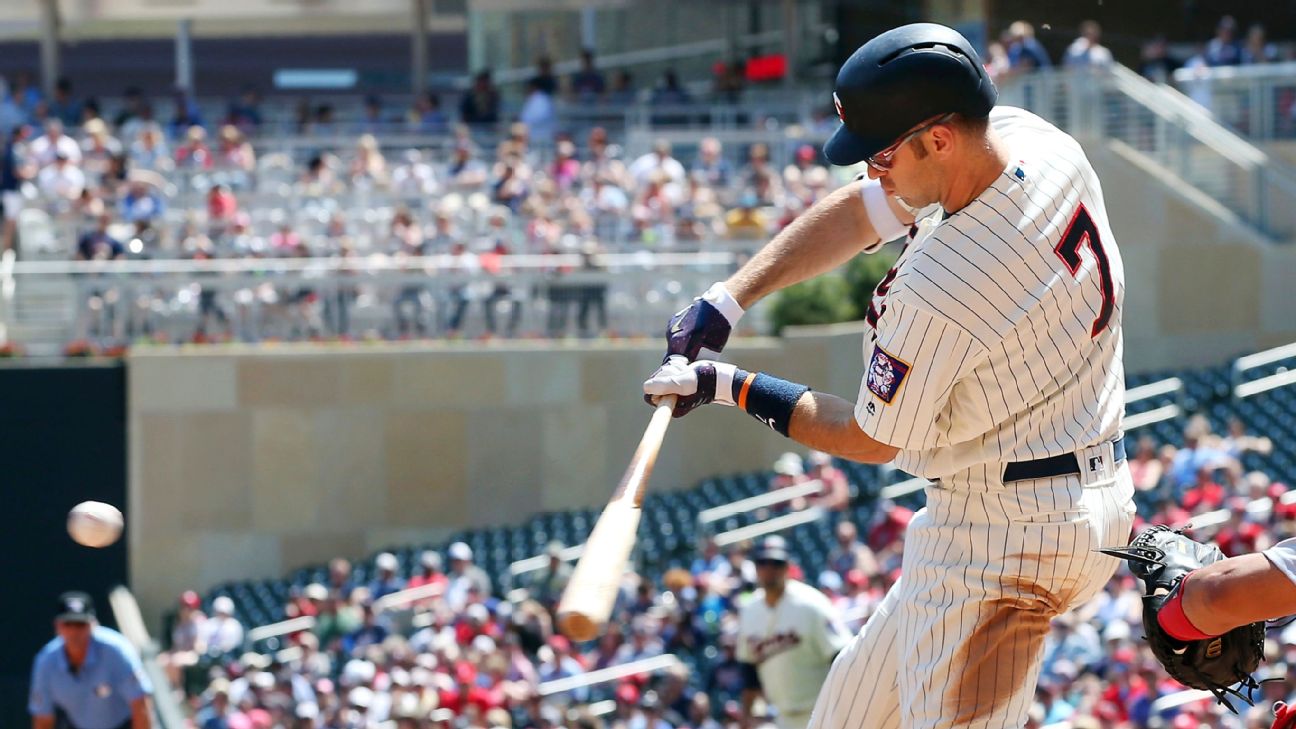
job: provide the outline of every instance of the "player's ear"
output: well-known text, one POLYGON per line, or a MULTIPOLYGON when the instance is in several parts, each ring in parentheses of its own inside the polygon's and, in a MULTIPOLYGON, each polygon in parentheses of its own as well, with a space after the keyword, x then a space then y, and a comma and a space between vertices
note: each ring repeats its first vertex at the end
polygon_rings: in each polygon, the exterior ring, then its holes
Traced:
POLYGON ((953 126, 949 124, 940 124, 933 126, 930 132, 930 140, 932 151, 939 155, 946 154, 954 147, 957 132, 953 126))

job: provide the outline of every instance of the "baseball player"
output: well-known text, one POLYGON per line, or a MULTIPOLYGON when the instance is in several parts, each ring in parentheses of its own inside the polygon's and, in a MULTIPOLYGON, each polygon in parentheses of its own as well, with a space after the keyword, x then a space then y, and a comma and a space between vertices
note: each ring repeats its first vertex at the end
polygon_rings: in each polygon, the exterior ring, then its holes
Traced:
POLYGON ((717 284, 670 320, 666 363, 643 384, 646 399, 676 394, 676 417, 710 401, 739 407, 781 434, 813 449, 864 462, 887 463, 931 480, 924 509, 909 522, 901 578, 851 644, 836 658, 809 723, 812 728, 1020 727, 1025 723, 1051 618, 1097 594, 1119 563, 1094 547, 1128 542, 1135 508, 1121 427, 1124 405, 1121 323, 1124 271, 1096 175, 1076 140, 1021 108, 996 107, 997 92, 968 41, 951 28, 924 22, 879 34, 855 52, 838 73, 834 98, 843 124, 823 149, 834 165, 867 162, 867 174, 836 191, 797 219, 728 280, 717 284), (712 359, 744 311, 767 294, 833 269, 851 257, 903 236, 907 242, 895 265, 874 290, 863 347, 864 374, 855 402, 712 359))
POLYGON ((784 540, 779 537, 768 537, 754 556, 759 588, 740 606, 737 657, 743 668, 746 684, 742 696, 744 727, 751 724, 753 702, 761 693, 777 711, 777 723, 780 729, 805 729, 817 696, 835 656, 850 642, 851 636, 842 623, 839 614, 825 595, 807 584, 788 578, 789 558, 784 540))

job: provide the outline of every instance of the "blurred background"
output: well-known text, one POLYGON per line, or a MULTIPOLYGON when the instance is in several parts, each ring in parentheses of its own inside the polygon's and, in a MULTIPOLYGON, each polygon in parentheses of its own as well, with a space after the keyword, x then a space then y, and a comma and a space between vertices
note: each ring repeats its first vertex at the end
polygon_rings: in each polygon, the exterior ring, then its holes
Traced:
MULTIPOLYGON (((550 613, 574 559, 648 420, 638 386, 658 358, 666 319, 856 171, 825 166, 819 147, 837 125, 830 91, 838 64, 877 31, 924 19, 955 26, 978 46, 1005 102, 1033 110, 1079 139, 1099 174, 1127 270, 1125 345, 1134 472, 1143 522, 1192 524, 1232 555, 1296 534, 1296 374, 1296 28, 1296 2, 1267 0, 1038 3, 1013 0, 302 0, 0 0, 0 420, 0 448, 17 519, 0 537, 11 571, 6 614, 14 636, 0 653, 0 726, 23 726, 31 657, 48 638, 57 593, 85 589, 140 648, 156 681, 161 726, 241 727, 645 726, 647 711, 673 727, 731 727, 739 688, 733 654, 736 603, 753 587, 749 544, 767 533, 788 537, 801 578, 826 592, 855 629, 897 576, 905 523, 922 504, 922 480, 801 451, 754 427, 735 438, 731 413, 701 412, 670 429, 612 633, 589 646, 554 637, 550 613), (67 510, 85 498, 111 502, 126 512, 127 536, 104 551, 76 547, 63 530, 67 510)), ((1268 727, 1256 711, 1235 716, 1165 677, 1143 645, 1136 585, 1123 570, 1094 604, 1056 621, 1030 727, 1268 727)), ((887 249, 759 304, 728 349, 733 360, 849 397, 859 389, 862 305, 897 253, 887 249)), ((1264 699, 1295 698, 1296 628, 1271 629, 1264 699)))

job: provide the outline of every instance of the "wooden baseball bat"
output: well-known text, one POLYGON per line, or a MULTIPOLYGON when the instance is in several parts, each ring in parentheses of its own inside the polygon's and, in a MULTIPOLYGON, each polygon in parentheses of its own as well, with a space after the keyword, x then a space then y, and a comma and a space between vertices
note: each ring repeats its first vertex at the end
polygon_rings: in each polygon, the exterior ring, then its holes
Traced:
POLYGON ((646 486, 671 419, 676 397, 670 394, 661 399, 617 488, 592 530, 559 604, 557 616, 559 628, 564 635, 576 641, 590 640, 601 634, 612 613, 620 584, 635 541, 646 486))

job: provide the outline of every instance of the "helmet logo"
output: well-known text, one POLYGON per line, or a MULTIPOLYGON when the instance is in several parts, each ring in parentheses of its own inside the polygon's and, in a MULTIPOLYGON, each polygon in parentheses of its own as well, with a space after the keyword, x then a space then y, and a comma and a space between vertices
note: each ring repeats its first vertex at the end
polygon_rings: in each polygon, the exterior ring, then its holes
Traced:
POLYGON ((837 94, 834 91, 833 97, 835 108, 841 122, 845 123, 846 121, 842 104, 837 94))

